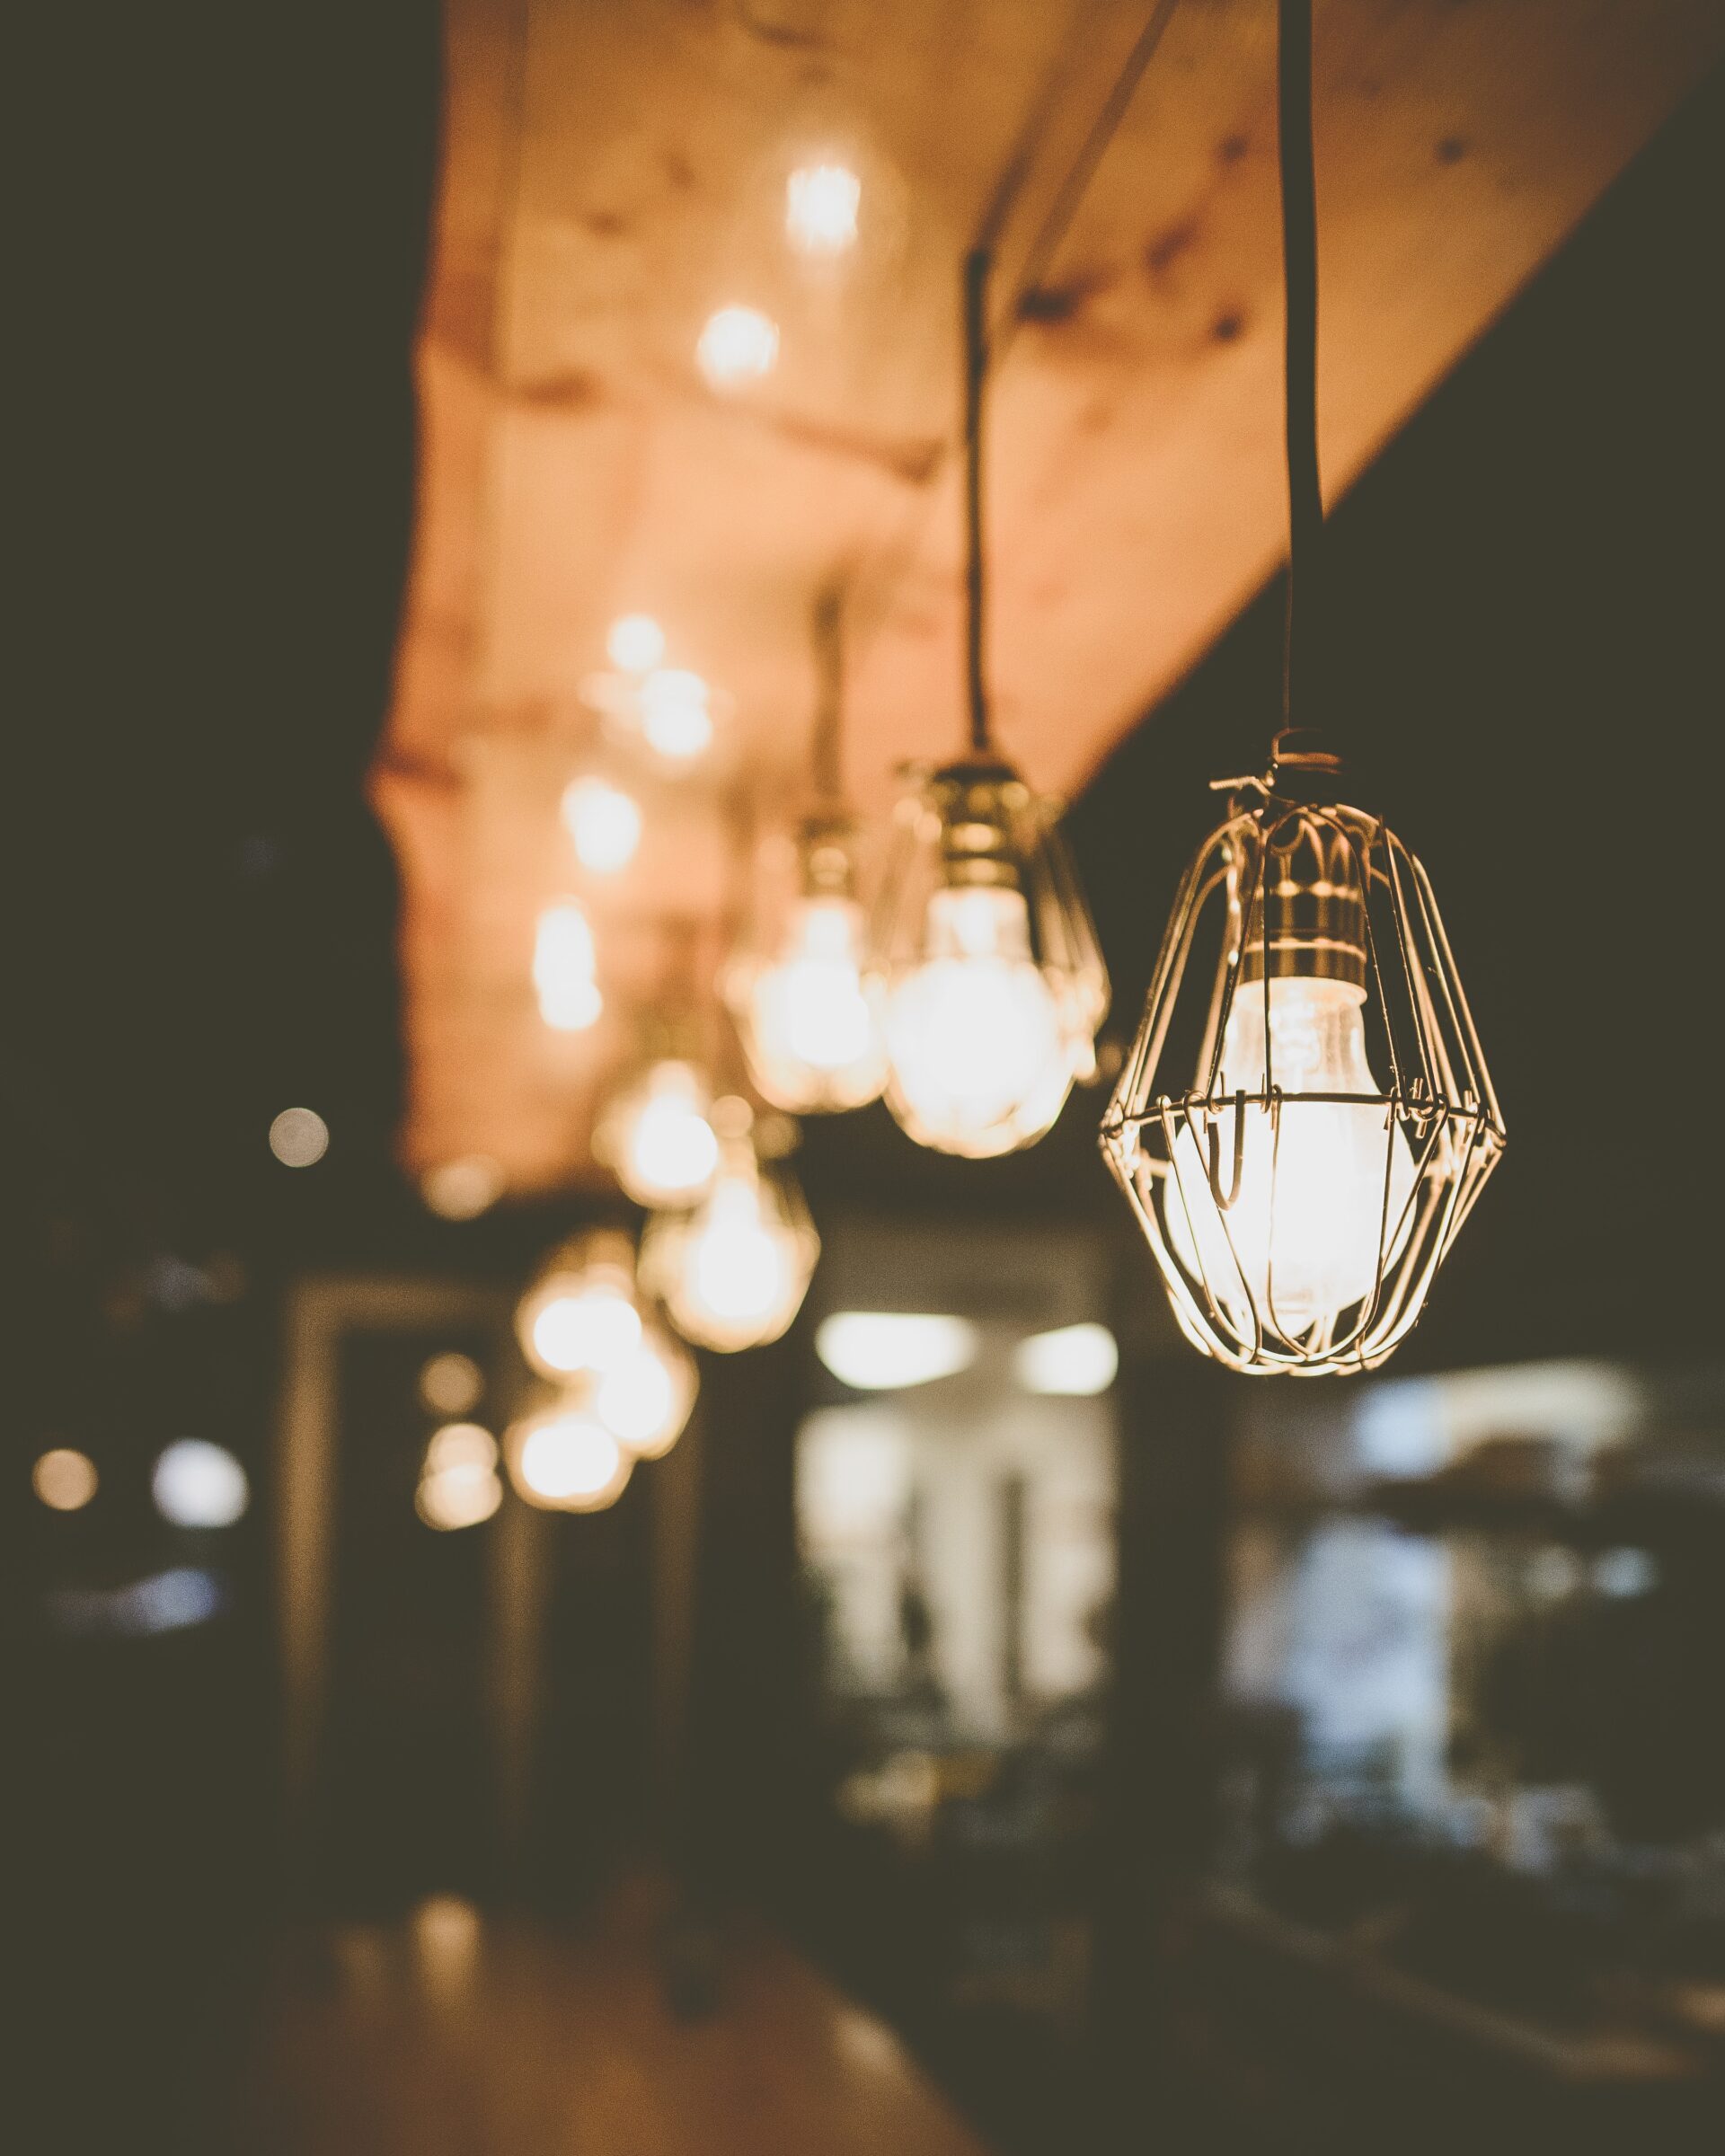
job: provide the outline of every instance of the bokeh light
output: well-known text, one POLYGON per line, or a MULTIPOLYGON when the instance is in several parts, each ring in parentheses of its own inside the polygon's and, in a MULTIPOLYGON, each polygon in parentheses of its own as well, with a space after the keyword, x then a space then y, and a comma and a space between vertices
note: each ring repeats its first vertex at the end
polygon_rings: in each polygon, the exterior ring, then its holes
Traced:
POLYGON ((661 664, 667 649, 667 639, 659 623, 649 614, 631 613, 614 621, 606 636, 606 651, 612 664, 625 673, 644 674, 661 664))
POLYGON ((295 1169, 311 1166, 322 1160, 328 1149, 331 1135, 323 1118, 311 1109, 298 1106, 288 1108, 276 1116, 270 1127, 269 1142, 270 1151, 280 1164, 295 1169))
POLYGON ((476 1405, 483 1391, 484 1374, 473 1358, 456 1351, 445 1351, 430 1357, 420 1369, 419 1383, 420 1397, 426 1406, 436 1412, 455 1416, 463 1416, 476 1405))
POLYGON ((642 828, 641 810, 630 795, 603 778, 589 776, 573 781, 564 791, 561 804, 562 818, 582 866, 597 874, 616 874, 627 867, 638 850, 642 828))
POLYGON ((733 304, 717 310, 703 325, 696 348, 696 361, 705 379, 714 389, 729 390, 766 376, 775 366, 779 349, 779 331, 772 320, 756 308, 733 304))
POLYGON ((84 1454, 73 1448, 57 1447, 43 1454, 33 1465, 31 1479, 35 1494, 43 1504, 58 1512, 71 1512, 82 1509, 95 1497, 100 1479, 93 1462, 84 1454))
POLYGON ((796 168, 787 177, 784 225, 788 241, 798 252, 814 259, 833 258, 849 252, 857 243, 862 181, 856 173, 842 163, 826 162, 796 168))
POLYGON ((222 1528, 234 1524, 246 1511, 250 1496, 249 1482, 243 1466, 232 1454, 218 1445, 198 1438, 181 1438, 169 1445, 158 1457, 152 1476, 152 1497, 159 1513, 173 1525, 188 1528, 222 1528))
POLYGON ((421 1178, 420 1193, 429 1209, 446 1220, 463 1221, 477 1218, 499 1200, 507 1184, 501 1165, 489 1154, 471 1154, 456 1158, 429 1168, 421 1178))

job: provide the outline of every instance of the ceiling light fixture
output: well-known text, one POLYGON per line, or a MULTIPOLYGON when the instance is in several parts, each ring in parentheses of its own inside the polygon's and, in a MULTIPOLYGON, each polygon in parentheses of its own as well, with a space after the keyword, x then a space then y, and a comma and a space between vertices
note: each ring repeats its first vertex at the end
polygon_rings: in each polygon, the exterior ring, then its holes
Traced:
POLYGON ((1504 1127, 1429 879, 1417 860, 1376 816, 1346 804, 1340 757, 1304 723, 1311 701, 1310 588, 1322 524, 1316 429, 1316 234, 1312 127, 1310 0, 1282 0, 1279 16, 1280 150, 1287 316, 1287 425, 1290 537, 1283 723, 1264 776, 1225 781, 1230 813, 1193 860, 1173 906, 1140 1029, 1103 1122, 1101 1149, 1148 1238, 1183 1332, 1203 1351, 1243 1372, 1314 1374, 1376 1367, 1418 1321, 1438 1268, 1505 1146, 1504 1127))
POLYGON ((673 1056, 651 1062, 614 1096, 599 1118, 595 1133, 595 1153, 613 1170, 626 1196, 650 1209, 692 1205, 708 1186, 719 1161, 720 1144, 711 1120, 712 1093, 706 1075, 693 1060, 673 1056))
POLYGON ((1037 798, 993 744, 984 674, 984 572, 981 492, 983 397, 987 359, 986 309, 990 256, 976 249, 965 262, 968 755, 925 778, 900 807, 898 842, 881 895, 876 950, 886 981, 885 1031, 889 1064, 885 1096, 895 1117, 918 1144, 968 1157, 995 1156, 1034 1144, 1054 1125, 1075 1080, 1094 1074, 1093 1037, 1108 1006, 1109 985, 1091 921, 1057 825, 1057 804, 1037 798))
POLYGON ((815 642, 821 683, 813 740, 815 806, 789 843, 772 839, 755 853, 752 900, 746 926, 721 984, 756 1087, 773 1106, 798 1114, 856 1109, 879 1096, 886 1078, 886 1051, 881 1028, 881 986, 870 958, 867 923, 858 896, 857 833, 843 801, 839 732, 841 706, 840 590, 833 586, 817 602, 815 642))
POLYGON ((845 1311, 834 1313, 821 1321, 815 1335, 816 1355, 835 1378, 856 1391, 892 1391, 907 1389, 952 1375, 970 1366, 978 1353, 979 1335, 975 1324, 947 1313, 845 1311))
POLYGON ((505 1458, 510 1480, 521 1498, 541 1508, 581 1513, 601 1510, 615 1503, 629 1480, 634 1459, 584 1401, 560 1401, 514 1423, 505 1434, 505 1458))

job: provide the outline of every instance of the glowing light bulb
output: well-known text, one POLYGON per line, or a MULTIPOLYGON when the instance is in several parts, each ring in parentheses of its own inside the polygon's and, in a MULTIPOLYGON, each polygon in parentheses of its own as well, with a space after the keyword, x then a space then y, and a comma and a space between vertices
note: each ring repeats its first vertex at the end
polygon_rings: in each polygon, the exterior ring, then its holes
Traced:
POLYGON ((540 915, 536 929, 532 972, 542 1020, 557 1031, 580 1031, 592 1027, 603 1012, 603 999, 595 979, 596 949, 591 927, 581 906, 571 898, 553 904, 540 915))
POLYGON ((1225 1193, 1233 1188, 1236 1152, 1240 1171, 1231 1206, 1219 1206, 1196 1131, 1183 1124, 1177 1135, 1167 1215, 1169 1238, 1180 1260, 1247 1325, 1252 1306, 1276 1331, 1293 1338, 1333 1326, 1374 1291, 1382 1268, 1394 1259, 1411 1230, 1407 1202, 1415 1182, 1414 1157, 1368 1064, 1362 1012, 1366 991, 1344 980, 1286 977, 1241 983, 1234 994, 1224 1036, 1217 1093, 1266 1094, 1271 1082, 1282 1098, 1275 1107, 1248 1099, 1242 1109, 1230 1103, 1216 1116, 1217 1181, 1225 1193))
POLYGON ((776 1106, 793 1111, 857 1107, 877 1097, 886 1079, 887 1056, 880 1022, 880 990, 865 959, 865 932, 862 907, 846 896, 812 896, 798 900, 789 916, 776 959, 765 965, 739 961, 727 981, 753 1071, 763 1095, 776 1106))
POLYGON ((588 1406, 562 1402, 514 1424, 506 1437, 506 1455, 511 1479, 522 1498, 542 1507, 583 1513, 602 1509, 615 1501, 629 1480, 633 1459, 588 1406))
POLYGON ((697 341, 696 361, 704 377, 714 389, 732 390, 770 374, 777 361, 780 332, 774 322, 756 309, 738 304, 719 308, 705 323, 697 341))
POLYGON ((518 1333, 526 1357, 543 1376, 563 1377, 609 1368, 637 1350, 642 1325, 626 1282, 598 1275, 558 1270, 541 1281, 524 1301, 518 1313, 518 1333))
POLYGON ((639 1081, 618 1096, 601 1119, 599 1146, 627 1195, 643 1206, 658 1207, 688 1205, 707 1187, 719 1159, 719 1142, 709 1119, 710 1094, 705 1081, 694 1065, 674 1057, 653 1064, 639 1081))
POLYGON ((678 1343, 656 1327, 646 1328, 637 1349, 606 1371, 595 1384, 592 1399, 594 1412, 623 1445, 638 1458, 657 1459, 668 1453, 680 1436, 692 1411, 698 1383, 693 1361, 678 1343))
POLYGON ((269 1143, 271 1153, 281 1164, 295 1169, 314 1165, 325 1156, 330 1141, 330 1132, 323 1118, 314 1110, 303 1107, 294 1107, 282 1110, 270 1125, 269 1143))
POLYGON ((635 856, 641 835, 642 820, 640 808, 631 796, 602 778, 589 776, 571 782, 562 798, 562 816, 581 865, 597 874, 613 875, 625 869, 635 856))
POLYGON ((788 241, 797 252, 811 258, 834 258, 852 251, 857 243, 862 181, 857 174, 843 163, 822 163, 799 167, 787 175, 784 225, 788 241))
POLYGON ((727 1144, 718 1173, 703 1202, 687 1216, 655 1220, 643 1241, 642 1268, 681 1333, 701 1346, 729 1352, 764 1344, 782 1336, 802 1303, 818 1251, 818 1241, 789 1183, 763 1177, 751 1144, 739 1139, 727 1144))
POLYGON ((250 1497, 249 1480, 240 1462, 222 1445, 197 1438, 182 1438, 171 1443, 158 1457, 152 1473, 151 1493, 158 1512, 172 1524, 190 1528, 220 1528, 234 1524, 247 1509, 250 1497))
POLYGON ((891 1065, 889 1094, 901 1119, 919 1142, 981 1156, 1008 1150, 1051 1123, 1074 1074, 1074 1047, 1060 1003, 1031 957, 1026 899, 1012 888, 939 888, 929 897, 924 959, 898 978, 889 997, 885 1024, 891 1065))
POLYGON ((639 721, 642 737, 658 755, 673 764, 690 763, 703 754, 712 743, 714 729, 710 687, 701 676, 686 669, 657 667, 641 684, 638 702, 639 721))
POLYGON ((631 614, 614 620, 606 637, 606 652, 614 666, 626 673, 645 675, 662 662, 668 643, 662 628, 653 617, 643 614, 631 614))

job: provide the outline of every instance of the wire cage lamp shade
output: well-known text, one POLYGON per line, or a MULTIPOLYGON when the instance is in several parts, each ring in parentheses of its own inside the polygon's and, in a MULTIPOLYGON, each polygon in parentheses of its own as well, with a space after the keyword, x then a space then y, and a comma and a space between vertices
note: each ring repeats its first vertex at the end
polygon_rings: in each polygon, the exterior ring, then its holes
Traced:
POLYGON ((1263 782, 1240 782, 1228 817, 1206 841, 1188 870, 1168 925, 1141 1027, 1103 1121, 1101 1149, 1149 1241, 1183 1333, 1200 1349, 1242 1372, 1314 1374, 1374 1368, 1417 1322, 1438 1270, 1505 1146, 1504 1127, 1428 875, 1384 822, 1334 798, 1335 759, 1288 757, 1263 782))

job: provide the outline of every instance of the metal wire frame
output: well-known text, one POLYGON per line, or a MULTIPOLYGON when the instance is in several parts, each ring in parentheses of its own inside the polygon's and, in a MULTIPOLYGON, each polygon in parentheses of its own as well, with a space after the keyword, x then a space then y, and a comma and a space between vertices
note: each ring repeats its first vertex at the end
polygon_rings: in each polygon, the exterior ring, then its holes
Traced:
POLYGON ((1190 865, 1169 921, 1141 1025, 1101 1127, 1101 1149, 1150 1243, 1182 1332, 1199 1349, 1244 1373, 1313 1375, 1376 1368, 1418 1321, 1435 1276, 1505 1145, 1504 1126, 1429 879, 1420 862, 1382 822, 1349 808, 1296 804, 1270 796, 1234 813, 1208 838, 1190 865), (1362 898, 1365 1015, 1376 1072, 1389 1071, 1381 1092, 1322 1092, 1283 1089, 1274 1073, 1268 926, 1275 925, 1279 880, 1296 845, 1316 840, 1340 845, 1362 898), (1369 1284, 1346 1307, 1312 1318, 1276 1307, 1276 1204, 1285 1128, 1305 1107, 1382 1110, 1384 1169, 1376 1256, 1369 1284), (1261 1253, 1241 1248, 1230 1215, 1239 1197, 1249 1115, 1268 1119, 1269 1210, 1260 1218, 1261 1253), (1227 1086, 1221 1065, 1228 1020, 1239 993, 1264 996, 1263 1067, 1256 1087, 1227 1086), (1193 967, 1200 935, 1215 932, 1219 948, 1208 981, 1193 967), (1406 1194, 1393 1202, 1398 1129, 1406 1146, 1406 1194), (1201 1044, 1192 1062, 1177 1065, 1195 1029, 1201 1044))

